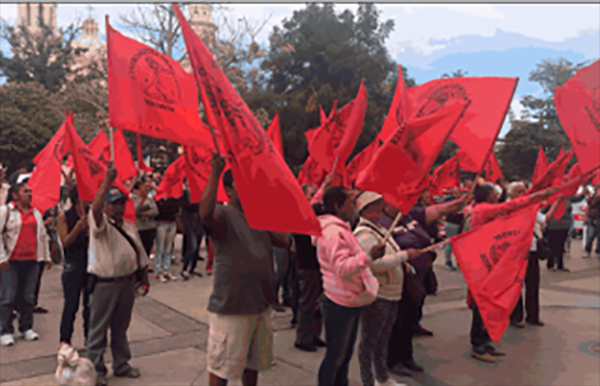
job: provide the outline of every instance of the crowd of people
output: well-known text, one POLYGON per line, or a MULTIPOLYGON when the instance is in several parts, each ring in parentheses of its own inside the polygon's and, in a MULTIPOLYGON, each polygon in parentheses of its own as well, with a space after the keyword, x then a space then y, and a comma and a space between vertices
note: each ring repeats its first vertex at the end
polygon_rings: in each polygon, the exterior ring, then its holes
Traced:
MULTIPOLYGON (((147 294, 149 282, 140 279, 140 272, 153 272, 157 282, 166 283, 203 275, 196 271, 199 260, 206 260, 206 273, 214 275, 213 291, 208 302, 209 322, 207 365, 210 385, 225 385, 230 380, 241 378, 245 385, 257 384, 259 372, 269 369, 273 361, 273 330, 271 324, 271 310, 293 309, 291 324, 296 330, 295 349, 308 352, 326 348, 318 374, 318 385, 348 385, 349 365, 360 330, 358 357, 363 385, 396 385, 389 373, 407 377, 424 370, 413 357, 413 337, 434 335, 420 325, 426 296, 436 294, 438 284, 433 265, 438 253, 428 248, 440 240, 440 223, 443 219, 446 237, 450 237, 514 211, 534 200, 542 202, 551 195, 548 190, 525 196, 526 182, 495 183, 466 180, 442 197, 432 197, 426 190, 411 210, 403 214, 379 194, 333 186, 334 176, 329 174, 321 186, 306 184, 302 188, 322 226, 321 237, 256 230, 248 225, 231 170, 225 170, 225 158, 214 155, 211 172, 199 203, 191 203, 187 188, 181 198, 155 199, 160 173, 145 173, 132 183, 130 197, 112 185, 117 175, 112 163, 92 202, 81 200, 71 174, 65 173, 61 204, 43 213, 32 207, 32 192, 28 185, 28 171, 24 167, 5 181, 4 168, 0 165, 0 224, 1 346, 14 346, 14 319, 26 342, 40 338, 34 328, 34 313, 47 311, 37 305, 43 270, 61 263, 64 300, 59 333, 59 345, 71 345, 75 315, 82 308, 87 356, 95 367, 98 385, 106 385, 108 371, 103 360, 109 329, 114 376, 138 378, 141 371, 130 366, 131 355, 127 335, 136 296, 147 294), (175 235, 183 233, 182 267, 177 274, 173 269, 175 235), (135 223, 123 218, 129 198, 135 205, 135 223), (217 191, 221 182, 229 202, 217 202, 217 191), (203 239, 209 252, 203 257, 199 255, 203 239)), ((509 320, 512 326, 523 329, 525 323, 541 327, 539 300, 540 270, 537 239, 545 238, 549 245, 548 270, 568 271, 563 260, 566 242, 572 229, 571 204, 586 198, 588 203, 585 254, 589 258, 600 228, 600 186, 595 186, 590 196, 586 187, 580 194, 566 199, 565 212, 557 221, 553 216, 560 200, 538 211, 525 280, 525 301, 519 300, 509 320)), ((506 355, 492 345, 474 299, 468 299, 473 313, 470 336, 472 358, 493 364, 495 356, 506 355)), ((461 267, 453 260, 451 243, 443 248, 446 267, 453 272, 461 267)))

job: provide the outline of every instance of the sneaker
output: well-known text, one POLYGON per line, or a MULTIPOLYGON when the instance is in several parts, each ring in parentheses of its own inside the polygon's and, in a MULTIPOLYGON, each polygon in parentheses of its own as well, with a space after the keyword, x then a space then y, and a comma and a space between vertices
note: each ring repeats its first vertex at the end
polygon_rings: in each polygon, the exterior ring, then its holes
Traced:
POLYGON ((570 270, 566 268, 562 267, 564 268, 559 268, 558 271, 565 272, 570 272, 570 270))
POLYGON ((451 271, 456 271, 456 267, 455 267, 450 263, 449 265, 448 263, 444 266, 447 266, 445 267, 451 271))
POLYGON ((489 344, 485 346, 485 348, 486 352, 492 356, 504 356, 507 354, 499 350, 490 344, 489 344))
POLYGON ((167 273, 163 276, 169 281, 177 281, 178 279, 177 277, 170 274, 171 273, 167 273))
POLYGON ((590 259, 591 257, 591 253, 586 252, 583 256, 584 259, 590 259))
POLYGON ((416 329, 414 333, 414 336, 419 337, 430 337, 434 335, 433 332, 430 331, 426 329, 419 324, 416 329))
POLYGON ((162 280, 162 276, 160 275, 156 275, 156 279, 157 281, 161 281, 162 280))
POLYGON ((2 346, 13 346, 15 343, 14 338, 12 334, 5 334, 0 337, 1 345, 2 346))
POLYGON ((42 307, 36 306, 33 311, 33 313, 45 314, 49 312, 48 310, 42 307))
POLYGON ((27 341, 34 341, 39 339, 39 335, 36 333, 31 329, 29 329, 23 333, 23 338, 27 341))
POLYGON ((181 278, 182 276, 183 281, 185 281, 189 280, 190 276, 184 271, 183 270, 180 274, 181 278))
POLYGON ((401 376, 408 377, 412 377, 412 373, 400 363, 399 363, 389 369, 390 372, 396 375, 401 376))
POLYGON ((165 277, 167 276, 160 276, 159 275, 158 280, 160 280, 160 282, 165 283, 169 282, 167 281, 169 280, 165 277))
POLYGON ((472 358, 479 360, 483 362, 491 363, 495 363, 495 360, 489 353, 485 352, 481 353, 473 349, 470 354, 472 358))
POLYGON ((313 345, 309 345, 297 343, 294 344, 294 347, 298 349, 307 352, 315 352, 317 351, 317 347, 313 345))

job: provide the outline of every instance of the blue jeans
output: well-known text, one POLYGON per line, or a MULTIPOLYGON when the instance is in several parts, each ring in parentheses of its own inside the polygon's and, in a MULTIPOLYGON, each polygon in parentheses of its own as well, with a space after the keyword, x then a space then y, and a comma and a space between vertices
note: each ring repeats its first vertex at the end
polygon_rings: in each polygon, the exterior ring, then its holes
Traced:
POLYGON ((591 253, 592 249, 593 242, 595 238, 599 238, 599 240, 596 246, 596 252, 600 251, 600 239, 598 233, 598 227, 600 223, 600 219, 595 222, 589 221, 586 223, 587 227, 586 241, 585 248, 585 252, 589 254, 591 253))
POLYGON ((155 259, 156 271, 157 277, 161 272, 161 268, 164 268, 163 274, 168 274, 170 269, 171 261, 171 256, 173 249, 173 243, 177 230, 175 222, 166 222, 160 221, 157 227, 157 231, 155 243, 155 259))
MULTIPOLYGON (((446 237, 449 238, 458 235, 460 230, 460 225, 447 222, 445 223, 446 237)), ((452 263, 452 247, 451 243, 447 243, 445 246, 445 253, 446 265, 451 267, 452 263)))
POLYGON ((40 266, 37 261, 10 261, 9 266, 7 271, 1 271, 1 291, 0 308, 1 334, 14 334, 14 328, 13 324, 14 318, 13 310, 17 310, 19 314, 19 331, 23 333, 33 327, 33 311, 36 299, 35 293, 40 266))
POLYGON ((324 293, 321 300, 321 307, 325 329, 326 351, 318 372, 318 386, 345 386, 349 385, 348 372, 349 374, 349 363, 353 355, 353 351, 357 336, 359 323, 362 307, 352 308, 341 306, 328 299, 324 293))

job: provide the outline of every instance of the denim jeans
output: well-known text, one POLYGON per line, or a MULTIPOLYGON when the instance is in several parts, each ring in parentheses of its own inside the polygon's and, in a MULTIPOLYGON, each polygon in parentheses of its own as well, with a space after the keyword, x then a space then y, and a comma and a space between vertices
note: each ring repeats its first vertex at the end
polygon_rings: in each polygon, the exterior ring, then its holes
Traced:
POLYGON ((596 245, 596 252, 600 252, 600 242, 599 231, 598 227, 600 226, 600 219, 595 222, 589 221, 587 223, 587 231, 585 245, 585 253, 591 254, 594 239, 598 238, 598 241, 596 245))
POLYGON ((470 338, 473 349, 481 353, 484 346, 492 341, 486 329, 485 328, 483 320, 476 304, 473 309, 472 320, 472 324, 470 332, 470 338))
MULTIPOLYGON (((446 237, 449 238, 458 235, 460 230, 460 225, 447 222, 445 223, 446 237)), ((453 263, 452 262, 452 244, 448 242, 445 246, 445 253, 446 265, 450 267, 453 263)))
POLYGON ((321 306, 325 329, 326 351, 318 373, 318 386, 345 386, 349 385, 348 372, 349 374, 349 364, 352 357, 357 336, 360 317, 363 307, 352 308, 341 306, 328 299, 324 293, 321 300, 321 306))
POLYGON ((60 342, 66 342, 71 343, 75 318, 79 307, 80 299, 82 300, 83 306, 84 337, 87 338, 89 327, 90 312, 89 305, 89 295, 87 285, 87 262, 84 260, 76 260, 72 261, 65 261, 62 276, 64 303, 60 326, 60 342))
MULTIPOLYGON (((287 273, 290 261, 290 252, 288 248, 273 247, 273 254, 275 262, 275 302, 278 303, 279 301, 279 294, 280 288, 284 287, 287 273)), ((286 289, 282 288, 285 296, 287 293, 286 289)))
POLYGON ((168 274, 170 269, 171 261, 171 256, 173 248, 173 243, 176 233, 176 222, 166 222, 160 221, 158 224, 155 245, 155 254, 156 274, 161 275, 161 269, 164 269, 163 274, 168 274))
POLYGON ((33 327, 33 310, 35 306, 35 292, 40 267, 37 261, 9 261, 9 266, 7 271, 0 271, 0 274, 2 278, 1 283, 0 316, 2 335, 15 333, 13 324, 14 318, 13 309, 19 311, 19 331, 23 333, 33 327))

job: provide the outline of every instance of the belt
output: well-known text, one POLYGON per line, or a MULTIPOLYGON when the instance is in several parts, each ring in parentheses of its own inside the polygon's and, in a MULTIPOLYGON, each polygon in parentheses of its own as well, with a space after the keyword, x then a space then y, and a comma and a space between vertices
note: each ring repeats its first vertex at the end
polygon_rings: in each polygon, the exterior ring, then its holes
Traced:
POLYGON ((97 283, 98 282, 120 282, 132 279, 134 275, 134 273, 130 274, 125 276, 108 278, 104 278, 96 276, 97 283))

